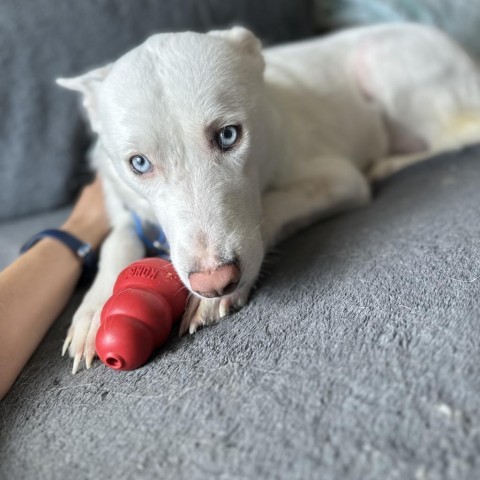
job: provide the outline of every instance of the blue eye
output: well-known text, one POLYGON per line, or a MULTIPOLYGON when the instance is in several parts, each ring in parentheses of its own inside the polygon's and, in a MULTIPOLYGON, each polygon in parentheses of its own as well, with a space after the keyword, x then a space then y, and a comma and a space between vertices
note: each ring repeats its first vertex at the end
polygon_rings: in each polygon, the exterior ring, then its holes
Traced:
POLYGON ((217 131, 216 136, 216 140, 217 144, 222 150, 226 150, 230 148, 235 145, 239 138, 240 128, 237 126, 229 125, 217 131))
POLYGON ((135 155, 130 158, 130 164, 135 173, 139 174, 143 174, 147 173, 153 169, 152 165, 149 160, 147 160, 144 156, 140 155, 135 155))

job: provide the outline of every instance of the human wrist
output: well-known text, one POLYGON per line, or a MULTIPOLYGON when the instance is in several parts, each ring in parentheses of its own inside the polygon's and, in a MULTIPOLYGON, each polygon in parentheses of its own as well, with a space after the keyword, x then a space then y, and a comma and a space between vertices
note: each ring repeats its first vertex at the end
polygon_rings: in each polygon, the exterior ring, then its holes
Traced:
POLYGON ((74 236, 83 242, 90 244, 95 251, 100 246, 107 233, 103 225, 91 220, 70 217, 61 227, 61 229, 74 236))
POLYGON ((75 236, 80 240, 90 244, 94 249, 98 248, 110 230, 110 226, 108 217, 104 202, 101 180, 97 177, 93 183, 85 186, 75 204, 69 217, 61 228, 75 236))

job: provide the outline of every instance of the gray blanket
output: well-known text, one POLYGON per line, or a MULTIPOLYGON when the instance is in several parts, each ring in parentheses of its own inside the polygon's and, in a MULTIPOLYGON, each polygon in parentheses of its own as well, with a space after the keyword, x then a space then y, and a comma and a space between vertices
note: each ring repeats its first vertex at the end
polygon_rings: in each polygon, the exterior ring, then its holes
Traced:
POLYGON ((91 370, 70 375, 71 361, 60 357, 60 350, 77 298, 52 329, 0 408, 0 479, 212 479, 433 480, 437 479, 476 480, 480 477, 480 221, 480 148, 473 148, 413 167, 379 186, 374 204, 309 228, 278 247, 265 266, 264 276, 247 307, 217 325, 180 339, 174 337, 144 368, 126 373, 113 372, 97 361, 91 370))

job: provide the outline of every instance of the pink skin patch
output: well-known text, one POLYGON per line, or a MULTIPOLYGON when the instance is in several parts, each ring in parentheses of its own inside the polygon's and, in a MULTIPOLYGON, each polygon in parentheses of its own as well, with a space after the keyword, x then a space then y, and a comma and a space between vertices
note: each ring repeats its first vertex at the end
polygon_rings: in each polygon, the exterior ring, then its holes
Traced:
POLYGON ((372 84, 372 80, 369 74, 369 56, 371 55, 372 47, 371 42, 362 42, 355 50, 352 56, 351 63, 353 77, 360 91, 365 98, 370 101, 374 100, 374 89, 372 84))

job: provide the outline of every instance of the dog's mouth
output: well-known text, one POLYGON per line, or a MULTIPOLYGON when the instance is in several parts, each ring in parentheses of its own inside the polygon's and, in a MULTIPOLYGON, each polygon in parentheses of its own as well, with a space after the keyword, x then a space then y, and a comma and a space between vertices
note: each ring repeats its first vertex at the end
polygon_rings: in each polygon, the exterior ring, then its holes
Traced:
POLYGON ((234 282, 231 282, 230 284, 226 286, 223 290, 219 291, 215 290, 213 291, 195 291, 196 294, 205 298, 216 298, 225 296, 234 293, 234 292, 237 288, 239 284, 234 282))

